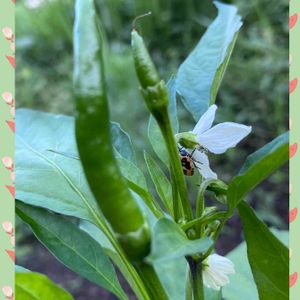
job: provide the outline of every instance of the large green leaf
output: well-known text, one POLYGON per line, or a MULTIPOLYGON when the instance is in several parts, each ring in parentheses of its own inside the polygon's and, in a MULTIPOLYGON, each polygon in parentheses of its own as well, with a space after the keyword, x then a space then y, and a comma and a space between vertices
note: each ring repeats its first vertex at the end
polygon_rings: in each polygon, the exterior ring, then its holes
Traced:
POLYGON ((206 111, 210 104, 213 104, 231 54, 237 34, 242 25, 241 18, 237 13, 236 6, 225 4, 218 2, 214 2, 218 10, 218 16, 208 28, 198 44, 195 48, 181 65, 178 72, 177 79, 177 91, 182 97, 183 102, 186 107, 192 114, 195 120, 198 121, 202 114, 206 111))
POLYGON ((34 207, 17 201, 16 209, 17 213, 30 227, 39 240, 48 248, 50 252, 69 268, 82 276, 117 295, 121 299, 127 299, 119 283, 112 264, 103 251, 99 244, 85 232, 81 230, 74 224, 63 217, 52 213, 44 209, 34 207))
MULTIPOLYGON (((95 223, 101 214, 99 209, 86 181, 83 171, 81 163, 78 158, 78 154, 74 134, 74 118, 61 115, 57 115, 25 109, 18 109, 17 114, 18 124, 16 134, 16 171, 18 179, 16 186, 16 195, 17 199, 29 204, 46 208, 62 214, 73 216, 85 219, 95 223)), ((142 174, 132 162, 127 159, 134 156, 132 149, 131 151, 130 141, 128 137, 117 124, 112 125, 114 133, 114 146, 117 151, 121 169, 124 171, 124 175, 131 176, 127 179, 133 180, 136 185, 140 185, 144 192, 147 193, 145 180, 142 174), (121 141, 128 145, 124 149, 120 149, 121 141), (123 155, 128 158, 124 161, 123 155)))
POLYGON ((229 184, 228 189, 228 200, 230 208, 234 209, 237 205, 243 198, 248 193, 257 185, 260 183, 277 169, 287 162, 289 158, 289 137, 288 133, 284 133, 260 149, 249 156, 248 157, 245 162, 237 176, 234 177, 229 184))
MULTIPOLYGON (((255 300, 259 300, 258 292, 256 287, 248 260, 247 255, 247 249, 246 244, 247 243, 243 242, 229 253, 226 256, 234 263, 235 267, 235 274, 230 275, 230 284, 229 284, 222 288, 224 298, 232 300, 248 299, 255 300)), ((288 245, 288 238, 289 234, 288 231, 280 231, 273 229, 272 231, 276 237, 282 241, 286 245, 288 245)))
POLYGON ((246 243, 247 243, 247 252, 248 258, 259 295, 259 300, 267 300, 271 299, 278 300, 287 300, 289 297, 289 263, 288 248, 278 239, 274 235, 263 222, 258 219, 253 210, 244 200, 238 206, 239 214, 243 225, 246 243))
POLYGON ((173 211, 172 200, 172 190, 171 185, 167 177, 154 160, 148 153, 144 152, 144 158, 149 172, 152 180, 155 186, 157 192, 166 210, 172 215, 173 211))
POLYGON ((73 300, 73 297, 66 291, 60 287, 55 284, 49 279, 44 275, 37 273, 31 272, 27 272, 19 273, 17 272, 15 277, 16 285, 15 283, 16 295, 16 299, 25 300, 73 300))
POLYGON ((29 204, 46 208, 59 213, 89 220, 95 223, 101 214, 93 196, 90 191, 84 175, 80 161, 72 158, 62 156, 48 150, 55 150, 65 153, 77 153, 77 149, 74 136, 74 119, 70 117, 39 112, 25 109, 17 110, 16 117, 18 121, 16 133, 16 176, 18 179, 16 185, 16 198, 24 202, 29 204))
POLYGON ((194 240, 189 240, 181 229, 178 224, 171 220, 166 218, 162 218, 157 221, 153 229, 152 238, 151 254, 147 258, 147 260, 153 263, 163 262, 168 260, 175 259, 198 253, 204 252, 211 246, 213 242, 210 238, 205 238, 194 240))
MULTIPOLYGON (((149 140, 155 152, 162 162, 168 165, 168 153, 165 144, 164 140, 159 127, 156 121, 151 114, 149 121, 148 128, 148 134, 149 140)), ((176 79, 173 75, 170 79, 167 84, 169 95, 169 113, 174 134, 178 133, 179 127, 177 116, 176 90, 176 79)))

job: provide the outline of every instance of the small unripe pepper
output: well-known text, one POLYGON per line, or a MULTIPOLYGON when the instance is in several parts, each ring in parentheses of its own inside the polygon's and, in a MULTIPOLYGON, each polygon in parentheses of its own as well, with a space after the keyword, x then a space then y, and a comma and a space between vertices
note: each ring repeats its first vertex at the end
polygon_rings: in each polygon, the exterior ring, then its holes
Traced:
POLYGON ((134 261, 140 261, 150 252, 150 237, 147 223, 137 203, 130 193, 118 167, 114 154, 111 137, 108 103, 105 85, 105 78, 102 54, 102 43, 97 26, 97 18, 93 0, 76 0, 76 13, 74 35, 74 92, 76 100, 76 136, 79 153, 88 183, 104 216, 111 226, 115 233, 126 254, 134 261))
MULTIPOLYGON (((146 47, 142 37, 138 33, 135 28, 134 24, 131 34, 131 42, 133 57, 135 65, 136 72, 141 86, 141 90, 145 100, 147 106, 150 111, 155 117, 160 114, 160 110, 168 108, 168 91, 165 82, 160 79, 159 75, 146 47)), ((149 13, 137 18, 149 15, 149 13)))
POLYGON ((138 78, 141 85, 141 91, 148 109, 155 119, 159 126, 167 147, 171 164, 170 165, 173 198, 173 207, 175 219, 177 222, 182 216, 184 220, 192 220, 192 212, 189 201, 185 181, 182 170, 181 163, 179 159, 178 150, 172 129, 168 108, 169 101, 168 94, 168 90, 164 81, 161 80, 142 38, 135 29, 135 21, 139 18, 149 15, 150 13, 135 18, 131 35, 131 43, 135 67, 138 78))

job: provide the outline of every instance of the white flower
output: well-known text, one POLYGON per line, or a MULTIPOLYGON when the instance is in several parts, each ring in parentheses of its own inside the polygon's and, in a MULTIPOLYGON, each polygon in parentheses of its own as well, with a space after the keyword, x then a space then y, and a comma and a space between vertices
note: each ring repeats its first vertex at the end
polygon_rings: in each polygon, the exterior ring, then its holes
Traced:
POLYGON ((228 275, 233 274, 235 273, 234 266, 234 265, 228 258, 215 254, 210 254, 207 259, 203 265, 204 265, 202 273, 203 277, 203 281, 204 285, 215 290, 220 290, 220 288, 228 284, 229 280, 228 275))
MULTIPOLYGON (((225 152, 230 148, 234 147, 251 132, 252 127, 232 122, 226 122, 218 124, 212 127, 212 124, 215 118, 215 114, 217 107, 216 105, 212 105, 202 116, 191 133, 190 131, 188 136, 194 135, 195 142, 197 142, 199 146, 194 149, 186 149, 190 154, 193 153, 193 159, 202 176, 206 179, 208 178, 217 179, 217 175, 210 169, 208 157, 203 149, 215 154, 221 154, 225 152)), ((177 134, 177 141, 179 138, 179 144, 184 133, 177 134)))

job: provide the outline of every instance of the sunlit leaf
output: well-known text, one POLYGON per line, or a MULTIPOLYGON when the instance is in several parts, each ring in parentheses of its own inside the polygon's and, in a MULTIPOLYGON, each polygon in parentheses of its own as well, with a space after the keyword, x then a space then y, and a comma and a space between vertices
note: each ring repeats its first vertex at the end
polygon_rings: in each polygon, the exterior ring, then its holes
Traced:
POLYGON ((66 291, 60 287, 55 284, 49 279, 44 275, 37 273, 31 272, 27 272, 21 273, 17 272, 15 276, 15 281, 16 299, 29 300, 58 300, 56 299, 65 300, 73 300, 74 298, 66 291))
POLYGON ((208 28, 198 44, 181 65, 177 75, 177 91, 182 96, 182 100, 185 106, 191 113, 197 122, 202 114, 208 109, 209 105, 214 103, 216 95, 228 63, 233 48, 237 33, 242 25, 241 18, 237 13, 237 9, 234 5, 223 4, 219 2, 214 2, 218 10, 218 16, 208 28))

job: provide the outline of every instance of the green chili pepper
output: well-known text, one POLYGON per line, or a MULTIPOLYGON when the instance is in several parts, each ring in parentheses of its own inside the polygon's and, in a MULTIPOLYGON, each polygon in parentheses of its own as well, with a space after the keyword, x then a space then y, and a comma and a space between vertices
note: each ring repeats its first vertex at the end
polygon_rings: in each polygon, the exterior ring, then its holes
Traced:
POLYGON ((149 253, 150 245, 149 231, 146 221, 135 200, 130 193, 118 167, 113 151, 110 128, 108 104, 105 86, 102 52, 102 43, 97 26, 97 18, 93 0, 76 0, 76 17, 74 33, 74 90, 76 101, 76 137, 80 156, 87 179, 91 189, 103 214, 116 234, 121 245, 128 256, 133 260, 139 261, 149 253))

